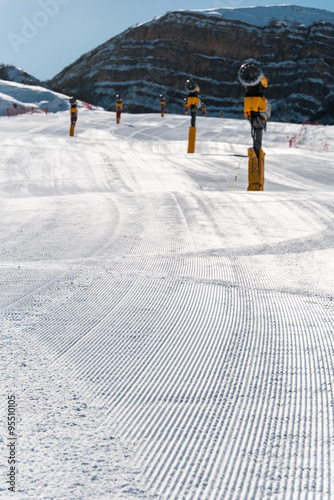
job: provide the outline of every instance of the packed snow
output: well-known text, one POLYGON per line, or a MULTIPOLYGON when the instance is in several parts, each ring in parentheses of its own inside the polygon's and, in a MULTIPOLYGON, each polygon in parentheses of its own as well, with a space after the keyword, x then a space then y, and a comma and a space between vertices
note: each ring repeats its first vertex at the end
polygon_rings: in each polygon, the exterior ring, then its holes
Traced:
POLYGON ((3 498, 44 499, 238 499, 334 498, 334 360, 333 313, 334 127, 269 122, 263 145, 266 168, 265 192, 247 192, 248 147, 252 145, 249 123, 242 118, 242 102, 239 120, 197 117, 196 153, 187 155, 189 116, 124 114, 117 126, 114 112, 80 109, 74 137, 69 137, 69 112, 0 118, 1 142, 0 220, 1 394, 0 492, 3 498), (12 394, 16 400, 16 497, 7 489, 8 457, 7 398, 12 394))

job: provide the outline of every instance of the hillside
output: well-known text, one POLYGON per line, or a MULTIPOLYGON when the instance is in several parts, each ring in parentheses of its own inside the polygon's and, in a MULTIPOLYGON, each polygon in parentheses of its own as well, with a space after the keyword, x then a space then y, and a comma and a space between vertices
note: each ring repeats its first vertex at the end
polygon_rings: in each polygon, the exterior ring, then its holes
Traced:
POLYGON ((84 55, 53 78, 48 84, 58 91, 75 94, 80 98, 102 106, 107 109, 114 109, 116 93, 122 94, 125 109, 132 112, 155 111, 159 110, 159 96, 162 92, 167 97, 167 112, 183 113, 184 83, 189 76, 195 76, 201 88, 201 97, 211 115, 218 115, 222 109, 227 117, 242 117, 242 102, 243 90, 237 80, 237 73, 241 63, 246 59, 254 57, 262 63, 269 81, 267 96, 271 102, 276 121, 302 121, 306 118, 313 120, 319 119, 324 123, 334 123, 334 13, 318 9, 286 5, 273 7, 224 8, 198 11, 176 11, 131 28, 84 55))
POLYGON ((6 79, 0 79, 0 115, 4 116, 8 114, 18 114, 47 109, 48 112, 56 112, 65 110, 69 108, 69 98, 65 95, 48 89, 45 85, 40 86, 39 81, 30 75, 21 79, 22 74, 20 70, 14 67, 10 67, 10 71, 6 75, 6 79), (31 83, 20 83, 22 80, 30 82, 31 83))
POLYGON ((34 86, 45 87, 45 84, 39 80, 22 69, 16 67, 12 65, 6 65, 2 64, 0 67, 0 79, 2 80, 14 82, 34 86))

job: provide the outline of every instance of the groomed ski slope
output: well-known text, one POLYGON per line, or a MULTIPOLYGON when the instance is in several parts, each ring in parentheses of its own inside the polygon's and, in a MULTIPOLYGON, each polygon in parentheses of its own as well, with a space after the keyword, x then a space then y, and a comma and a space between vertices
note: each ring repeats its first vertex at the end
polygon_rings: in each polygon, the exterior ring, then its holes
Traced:
MULTIPOLYGON (((1 118, 0 197, 1 415, 6 423, 8 394, 16 395, 18 417, 18 467, 16 499, 189 499, 194 500, 257 499, 328 499, 334 497, 334 337, 333 333, 334 219, 334 127, 306 126, 292 149, 287 138, 299 133, 301 126, 270 122, 263 143, 266 154, 266 180, 264 193, 247 193, 247 147, 252 146, 248 121, 198 117, 196 154, 186 155, 190 116, 124 115, 117 126, 114 113, 80 109, 74 138, 69 138, 69 113, 1 118)), ((15 498, 7 492, 7 432, 5 423, 1 429, 1 497, 15 498)))

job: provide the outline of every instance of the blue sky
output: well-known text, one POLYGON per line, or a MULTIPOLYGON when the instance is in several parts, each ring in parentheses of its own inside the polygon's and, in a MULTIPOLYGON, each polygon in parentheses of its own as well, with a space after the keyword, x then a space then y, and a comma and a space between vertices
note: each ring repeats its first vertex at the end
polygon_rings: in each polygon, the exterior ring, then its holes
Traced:
POLYGON ((83 54, 129 27, 164 14, 169 10, 186 9, 196 10, 202 9, 288 4, 324 9, 334 11, 334 0, 294 0, 290 1, 252 0, 123 0, 116 1, 111 0, 0 0, 0 63, 7 64, 13 64, 25 70, 37 78, 44 80, 52 77, 83 54))

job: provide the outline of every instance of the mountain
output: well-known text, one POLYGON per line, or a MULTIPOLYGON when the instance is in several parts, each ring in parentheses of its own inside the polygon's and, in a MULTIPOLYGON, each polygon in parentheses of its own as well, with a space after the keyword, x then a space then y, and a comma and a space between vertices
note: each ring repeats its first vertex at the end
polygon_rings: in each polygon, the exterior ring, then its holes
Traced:
POLYGON ((20 83, 23 84, 36 86, 45 87, 45 84, 25 71, 12 65, 0 65, 0 79, 2 80, 20 83))
POLYGON ((273 117, 276 121, 300 122, 306 118, 334 124, 334 13, 319 9, 285 5, 281 6, 234 8, 224 8, 196 11, 182 10, 171 12, 148 22, 132 27, 81 57, 46 83, 57 91, 76 94, 79 98, 114 110, 116 93, 121 94, 125 110, 132 112, 150 112, 159 110, 159 94, 165 94, 167 101, 167 112, 182 113, 185 94, 184 83, 189 76, 195 77, 201 89, 200 95, 212 117, 224 110, 224 116, 241 117, 243 112, 243 90, 236 77, 241 63, 248 58, 254 58, 260 62, 268 79, 267 96, 272 105, 273 117))

